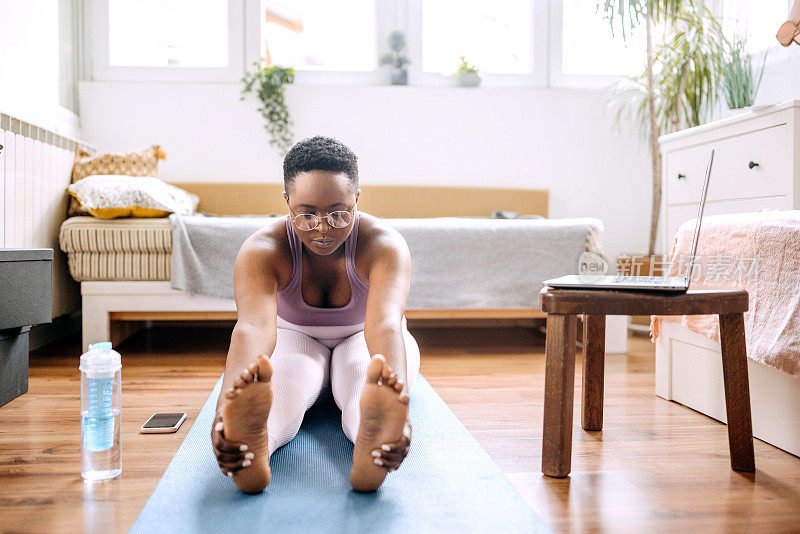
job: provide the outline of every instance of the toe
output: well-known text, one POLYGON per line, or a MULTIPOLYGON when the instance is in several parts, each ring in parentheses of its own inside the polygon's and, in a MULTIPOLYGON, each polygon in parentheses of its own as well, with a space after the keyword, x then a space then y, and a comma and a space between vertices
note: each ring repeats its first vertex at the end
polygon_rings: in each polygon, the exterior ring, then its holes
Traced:
POLYGON ((397 375, 393 373, 390 376, 386 383, 391 387, 394 387, 398 379, 397 375))
POLYGON ((255 363, 257 368, 258 378, 261 381, 270 381, 272 373, 272 367, 267 356, 262 354, 255 363))
POLYGON ((403 381, 399 379, 398 379, 393 386, 394 388, 398 393, 402 391, 403 387, 403 381))
POLYGON ((241 379, 245 381, 247 383, 249 383, 253 381, 253 376, 248 369, 243 369, 240 374, 241 379))
POLYGON ((386 467, 396 467, 400 464, 403 459, 402 455, 399 453, 382 452, 380 459, 381 459, 386 467))
POLYGON ((384 364, 384 358, 380 355, 375 355, 371 360, 367 368, 366 373, 366 382, 375 384, 379 381, 384 364))
POLYGON ((239 389, 243 388, 246 384, 247 383, 243 380, 244 379, 238 378, 234 381, 233 385, 234 389, 239 389))
POLYGON ((391 376, 392 372, 391 368, 387 365, 384 365, 381 371, 381 382, 386 383, 390 376, 391 376))
POLYGON ((226 398, 229 399, 233 399, 237 397, 239 393, 238 389, 232 388, 230 390, 225 393, 226 398))

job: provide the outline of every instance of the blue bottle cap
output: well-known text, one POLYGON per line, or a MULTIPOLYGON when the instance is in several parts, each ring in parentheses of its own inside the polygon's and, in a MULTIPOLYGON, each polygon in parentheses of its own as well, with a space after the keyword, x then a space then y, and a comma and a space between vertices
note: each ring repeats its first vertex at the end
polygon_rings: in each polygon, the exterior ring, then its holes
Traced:
POLYGON ((95 343, 89 345, 89 350, 111 350, 112 348, 112 344, 109 340, 105 342, 101 342, 95 343))

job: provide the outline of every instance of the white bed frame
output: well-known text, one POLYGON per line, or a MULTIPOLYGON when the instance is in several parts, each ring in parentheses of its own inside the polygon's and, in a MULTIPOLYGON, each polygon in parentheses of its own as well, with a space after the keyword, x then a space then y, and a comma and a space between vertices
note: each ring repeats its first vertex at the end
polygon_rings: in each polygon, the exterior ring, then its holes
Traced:
POLYGON ((162 281, 95 281, 81 283, 82 307, 82 343, 84 352, 91 343, 108 340, 117 344, 136 328, 135 322, 154 320, 220 320, 235 319, 236 313, 235 302, 232 300, 194 295, 181 291, 170 289, 170 282, 162 281), (114 321, 134 322, 131 325, 113 329, 114 321))
MULTIPOLYGON (((662 319, 659 339, 656 343, 656 394, 668 400, 673 400, 722 422, 726 421, 720 344, 673 321, 662 319)), ((789 375, 764 364, 748 359, 748 369, 753 427, 753 436, 800 457, 800 378, 789 375)))

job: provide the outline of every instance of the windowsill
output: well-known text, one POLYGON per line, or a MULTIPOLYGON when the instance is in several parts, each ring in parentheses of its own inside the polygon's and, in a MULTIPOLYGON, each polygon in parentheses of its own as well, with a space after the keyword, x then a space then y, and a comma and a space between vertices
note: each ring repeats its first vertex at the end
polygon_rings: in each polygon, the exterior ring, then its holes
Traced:
MULTIPOLYGON (((616 83, 578 84, 562 83, 547 85, 525 85, 521 84, 489 85, 480 85, 476 87, 465 87, 454 84, 420 84, 394 85, 387 83, 330 82, 315 81, 313 82, 296 82, 286 87, 343 88, 371 88, 396 91, 409 90, 436 90, 441 91, 448 90, 471 91, 545 91, 552 90, 559 91, 563 90, 578 91, 597 91, 608 90, 616 83)), ((241 87, 242 83, 238 80, 234 81, 142 80, 88 80, 80 83, 113 84, 150 84, 188 85, 192 86, 205 85, 234 86, 241 87)))

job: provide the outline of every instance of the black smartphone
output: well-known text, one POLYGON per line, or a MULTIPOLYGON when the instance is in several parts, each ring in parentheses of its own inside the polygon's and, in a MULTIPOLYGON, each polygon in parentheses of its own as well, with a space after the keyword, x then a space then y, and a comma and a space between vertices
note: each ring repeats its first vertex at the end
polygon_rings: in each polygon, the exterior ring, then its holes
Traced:
POLYGON ((142 433, 172 433, 176 432, 186 418, 186 413, 154 413, 142 426, 139 431, 142 433))

